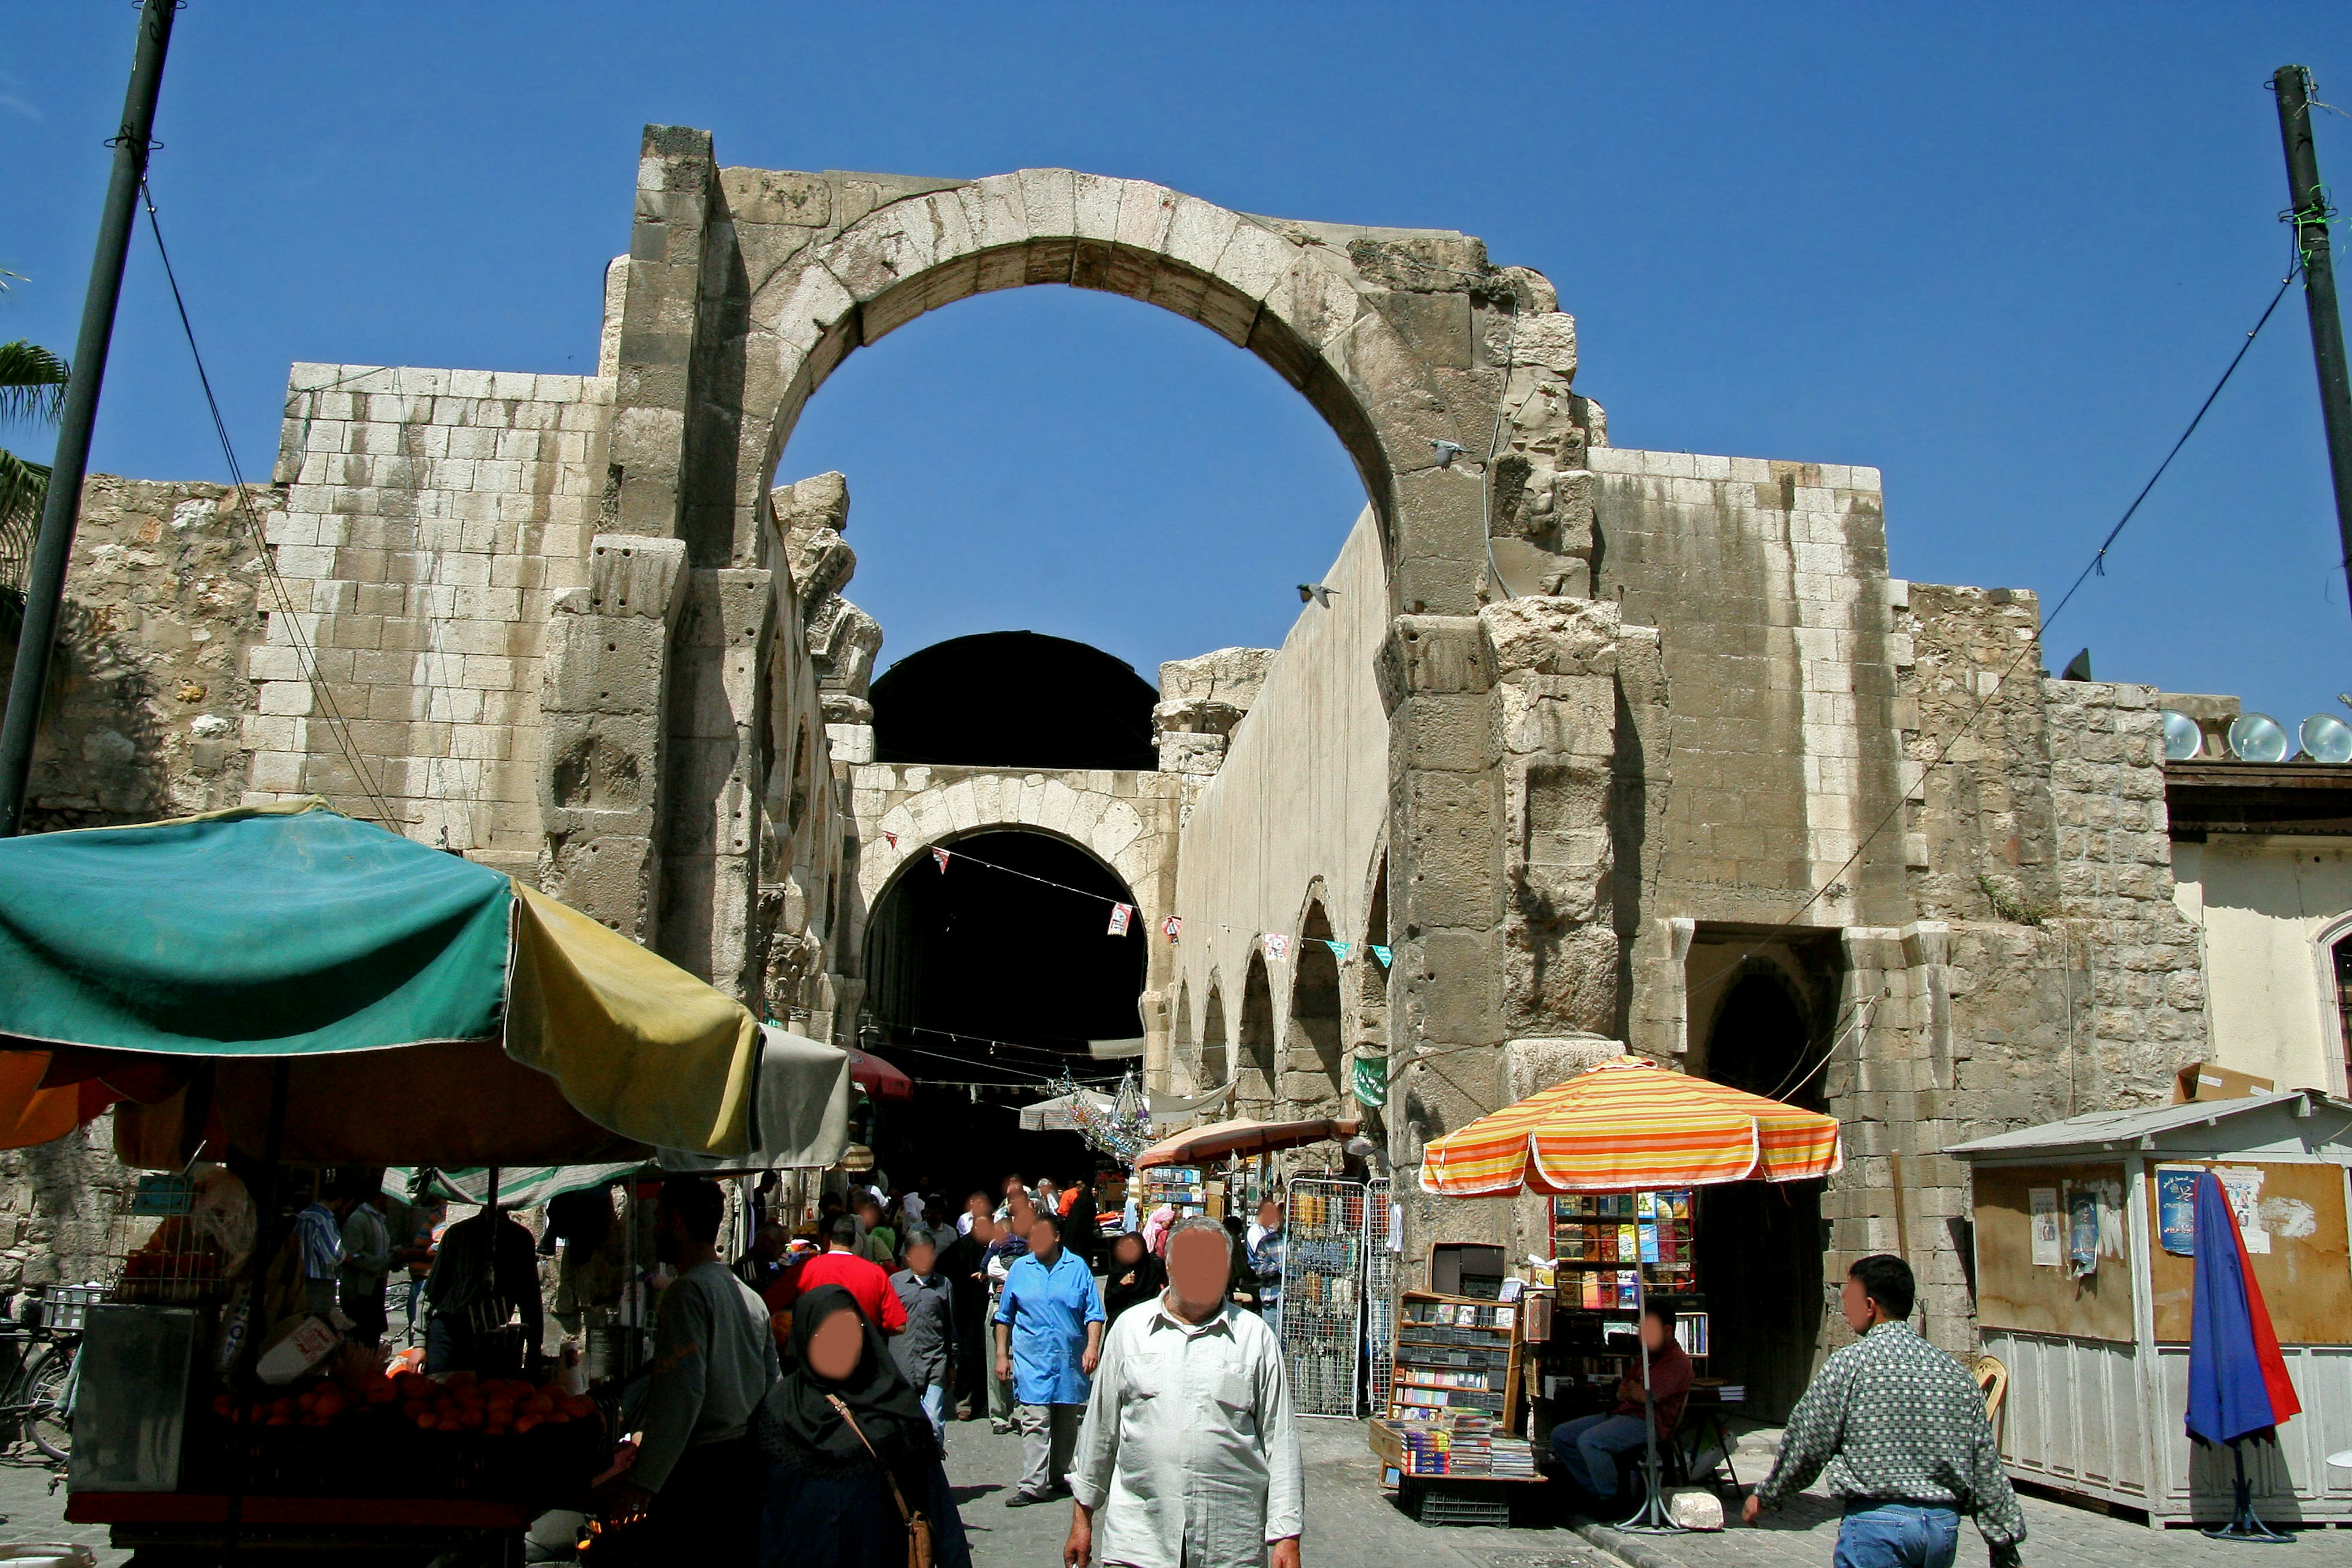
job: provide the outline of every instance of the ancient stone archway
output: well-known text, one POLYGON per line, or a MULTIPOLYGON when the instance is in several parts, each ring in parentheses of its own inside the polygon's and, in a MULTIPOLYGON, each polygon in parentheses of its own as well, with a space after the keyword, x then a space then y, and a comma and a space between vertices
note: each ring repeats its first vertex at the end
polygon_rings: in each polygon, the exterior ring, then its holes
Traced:
POLYGON ((1261 1114, 1271 1110, 1279 1094, 1279 1067, 1276 1059, 1273 1004, 1267 969, 1263 952, 1253 951, 1244 981, 1234 1065, 1240 1079, 1237 1099, 1261 1114))
POLYGON ((1342 995, 1339 963, 1329 944, 1334 934, 1319 898, 1309 904, 1302 922, 1294 965, 1280 1088, 1286 1110, 1305 1114, 1336 1112, 1346 1092, 1342 1023, 1342 995))
POLYGON ((1230 1079, 1228 1039, 1222 990, 1217 978, 1212 975, 1204 1010, 1194 1089, 1203 1090, 1219 1087, 1230 1079))

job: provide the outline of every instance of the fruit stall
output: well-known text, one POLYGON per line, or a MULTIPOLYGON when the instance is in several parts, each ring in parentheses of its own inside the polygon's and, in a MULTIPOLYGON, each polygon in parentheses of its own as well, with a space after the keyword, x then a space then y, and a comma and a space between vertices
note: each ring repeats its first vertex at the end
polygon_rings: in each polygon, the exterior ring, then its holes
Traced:
POLYGON ((738 1003, 604 926, 499 873, 304 801, 157 824, 0 839, 0 1147, 27 1147, 74 1135, 109 1112, 116 1157, 144 1177, 123 1221, 108 1300, 91 1307, 78 1373, 67 1519, 110 1526, 115 1545, 187 1563, 370 1552, 377 1563, 424 1562, 456 1549, 486 1563, 520 1563, 524 1530, 551 1509, 580 1509, 621 1449, 621 1378, 591 1387, 578 1367, 551 1369, 514 1329, 512 1375, 423 1370, 420 1354, 369 1348, 308 1292, 295 1218, 308 1203, 372 1166, 490 1167, 494 1209, 498 1167, 623 1163, 704 1172, 831 1163, 845 1142, 850 1063, 845 1053, 761 1026, 738 1003))

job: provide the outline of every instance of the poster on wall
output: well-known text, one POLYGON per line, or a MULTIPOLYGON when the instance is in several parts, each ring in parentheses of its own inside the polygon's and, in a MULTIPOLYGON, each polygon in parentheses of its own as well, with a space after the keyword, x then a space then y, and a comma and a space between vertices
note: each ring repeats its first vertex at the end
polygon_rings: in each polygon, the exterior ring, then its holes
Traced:
POLYGON ((2067 1194, 2068 1215, 2068 1261, 2070 1272, 2075 1278, 2088 1277, 2097 1270, 2100 1249, 2101 1220, 2099 1193, 2094 1185, 2071 1184, 2067 1194))
POLYGON ((2164 1251, 2183 1257, 2194 1257, 2195 1186, 2202 1166, 2158 1164, 2155 1170, 2159 1241, 2164 1251))
POLYGON ((2059 1191, 2056 1187, 2035 1187, 2029 1190, 2032 1238, 2032 1261, 2034 1266, 2056 1268, 2063 1264, 2063 1247, 2061 1231, 2059 1191))
POLYGON ((2262 1191, 2266 1173, 2258 1166, 2217 1166, 2212 1168, 2239 1226, 2246 1251, 2251 1255, 2268 1255, 2272 1250, 2272 1239, 2262 1215, 2262 1191))

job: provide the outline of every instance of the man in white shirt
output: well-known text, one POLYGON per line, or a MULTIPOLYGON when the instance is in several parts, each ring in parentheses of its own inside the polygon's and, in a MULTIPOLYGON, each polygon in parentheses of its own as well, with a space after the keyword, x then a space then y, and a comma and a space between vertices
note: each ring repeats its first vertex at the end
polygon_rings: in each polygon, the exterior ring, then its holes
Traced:
POLYGON ((1159 1299, 1123 1312, 1106 1338, 1070 1473, 1076 1504, 1064 1559, 1068 1568, 1085 1568, 1098 1546, 1105 1568, 1298 1568, 1303 1519, 1302 1474, 1289 1390, 1277 1342, 1264 1322, 1224 1298, 1233 1266, 1232 1243, 1218 1221, 1191 1215, 1172 1227, 1166 1254, 1171 1284, 1159 1299))

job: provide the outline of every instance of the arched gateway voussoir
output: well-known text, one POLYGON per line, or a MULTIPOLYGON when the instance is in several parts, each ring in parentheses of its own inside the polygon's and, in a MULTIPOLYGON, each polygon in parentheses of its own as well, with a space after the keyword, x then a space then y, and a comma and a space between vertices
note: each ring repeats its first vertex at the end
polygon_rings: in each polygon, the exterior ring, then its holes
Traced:
MULTIPOLYGON (((1194 320, 1266 361, 1308 400, 1348 448, 1383 523, 1392 521, 1398 476, 1439 466, 1441 440, 1467 447, 1493 407, 1458 410, 1433 368, 1470 366, 1470 312, 1459 310, 1459 342, 1413 344, 1382 311, 1380 289, 1361 277, 1340 231, 1236 214, 1153 183, 1034 168, 894 199, 796 257, 761 285, 751 304, 753 328, 773 333, 780 398, 766 455, 771 473, 807 399, 847 354, 923 313, 980 292, 1056 283, 1122 294, 1194 320)), ((1467 294, 1473 275, 1441 266, 1418 276, 1417 298, 1467 294)))

